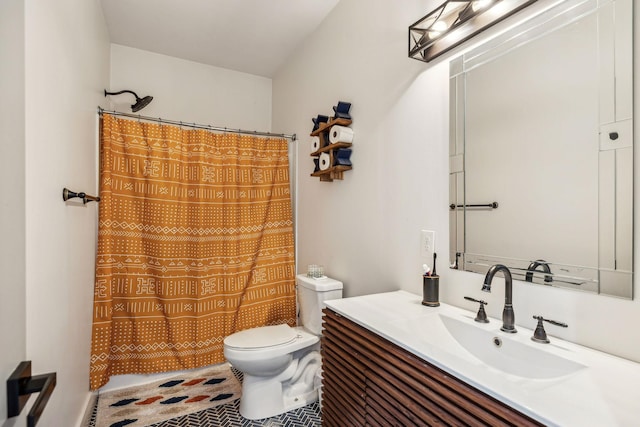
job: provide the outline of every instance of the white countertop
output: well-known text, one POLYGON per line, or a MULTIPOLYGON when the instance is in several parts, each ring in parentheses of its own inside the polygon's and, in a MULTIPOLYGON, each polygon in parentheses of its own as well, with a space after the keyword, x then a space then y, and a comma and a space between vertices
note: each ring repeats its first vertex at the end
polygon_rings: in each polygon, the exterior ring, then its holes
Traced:
MULTIPOLYGON (((329 301, 325 302, 328 307, 353 321, 525 414, 545 424, 555 426, 596 426, 600 427, 621 426, 640 426, 640 364, 575 344, 550 336, 551 344, 539 344, 529 340, 534 331, 518 326, 516 335, 500 332, 501 320, 490 318, 490 324, 481 324, 473 321, 475 313, 442 303, 439 307, 426 307, 421 304, 422 297, 403 291, 397 291, 329 301), (398 322, 419 318, 433 312, 473 323, 477 327, 490 331, 497 336, 517 341, 586 366, 577 372, 559 378, 547 379, 536 379, 507 374, 482 363, 463 349, 454 354, 435 347, 426 340, 421 339, 411 332, 398 327, 398 322)), ((547 334, 552 330, 553 326, 547 326, 547 334)))

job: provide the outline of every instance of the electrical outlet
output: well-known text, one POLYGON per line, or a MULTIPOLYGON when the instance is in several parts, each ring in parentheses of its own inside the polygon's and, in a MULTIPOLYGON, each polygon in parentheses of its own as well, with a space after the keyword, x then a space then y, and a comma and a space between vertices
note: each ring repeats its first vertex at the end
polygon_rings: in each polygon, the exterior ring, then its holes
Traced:
POLYGON ((434 252, 435 248, 435 231, 425 230, 421 230, 421 256, 426 257, 430 257, 433 252, 434 252))

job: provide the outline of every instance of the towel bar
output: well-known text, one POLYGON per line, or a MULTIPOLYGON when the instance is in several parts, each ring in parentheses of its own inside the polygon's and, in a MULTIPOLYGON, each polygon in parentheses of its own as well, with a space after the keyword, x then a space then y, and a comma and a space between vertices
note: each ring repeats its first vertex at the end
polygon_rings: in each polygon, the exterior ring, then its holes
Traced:
POLYGON ((80 198, 82 199, 84 204, 88 203, 90 201, 100 202, 100 197, 92 196, 85 194, 87 193, 81 192, 77 193, 70 190, 66 188, 63 188, 63 201, 67 201, 68 199, 75 198, 80 198))
POLYGON ((462 205, 450 204, 449 207, 452 211, 453 210, 457 208, 486 208, 497 209, 498 207, 498 202, 491 202, 493 203, 483 204, 470 204, 462 205))
POLYGON ((7 417, 10 418, 19 415, 32 393, 40 393, 27 416, 27 427, 35 427, 56 385, 56 372, 33 376, 31 374, 31 361, 22 361, 7 380, 7 417))

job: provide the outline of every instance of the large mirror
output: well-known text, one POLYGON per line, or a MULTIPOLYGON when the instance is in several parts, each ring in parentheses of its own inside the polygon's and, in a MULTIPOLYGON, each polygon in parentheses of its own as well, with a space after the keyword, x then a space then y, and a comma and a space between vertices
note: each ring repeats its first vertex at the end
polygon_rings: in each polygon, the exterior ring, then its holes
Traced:
POLYGON ((632 85, 632 0, 566 0, 520 24, 516 27, 452 61, 450 77, 450 233, 451 263, 455 268, 484 274, 492 264, 507 264, 515 279, 632 299, 633 182, 632 85))

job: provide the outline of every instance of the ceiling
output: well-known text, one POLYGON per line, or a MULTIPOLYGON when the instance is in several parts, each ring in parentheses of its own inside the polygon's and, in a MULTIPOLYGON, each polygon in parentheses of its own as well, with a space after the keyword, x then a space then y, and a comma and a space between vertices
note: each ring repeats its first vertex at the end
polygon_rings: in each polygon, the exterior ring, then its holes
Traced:
POLYGON ((309 34, 313 32, 340 0, 112 0, 101 0, 103 10, 112 43, 118 44, 229 69, 271 78, 278 69, 309 34))

